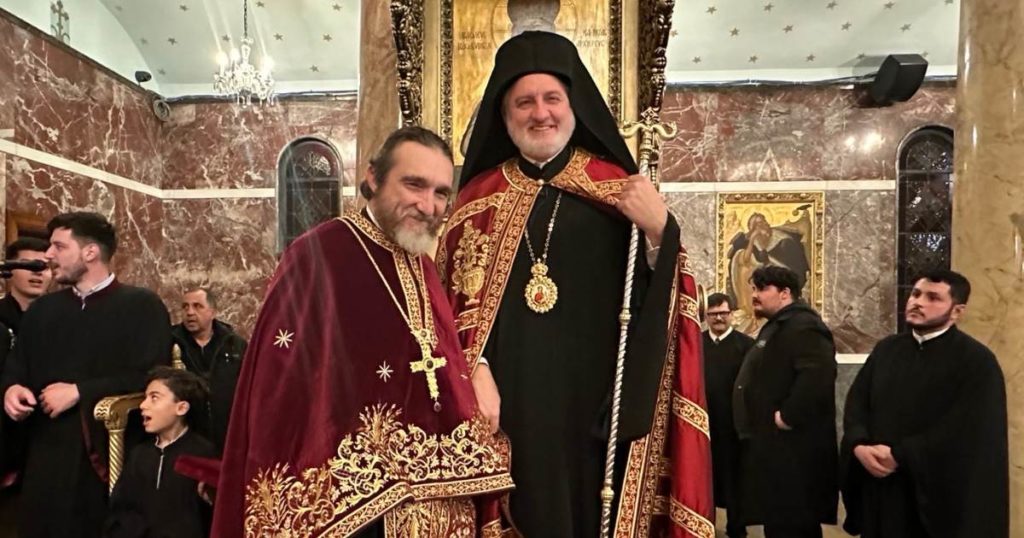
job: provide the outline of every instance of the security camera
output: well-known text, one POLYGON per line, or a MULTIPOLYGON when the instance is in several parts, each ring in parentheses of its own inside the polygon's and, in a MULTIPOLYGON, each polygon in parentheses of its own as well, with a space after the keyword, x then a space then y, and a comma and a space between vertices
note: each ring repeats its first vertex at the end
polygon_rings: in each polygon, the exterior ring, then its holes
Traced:
POLYGON ((151 73, 147 71, 136 71, 134 74, 135 80, 140 84, 147 82, 152 79, 151 73))

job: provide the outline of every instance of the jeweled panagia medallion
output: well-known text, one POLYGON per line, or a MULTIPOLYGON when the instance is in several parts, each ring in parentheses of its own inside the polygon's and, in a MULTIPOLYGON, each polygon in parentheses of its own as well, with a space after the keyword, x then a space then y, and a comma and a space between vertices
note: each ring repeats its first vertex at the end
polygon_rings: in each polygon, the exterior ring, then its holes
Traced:
POLYGON ((541 314, 548 312, 553 308, 557 300, 558 294, 557 287, 552 279, 547 276, 548 270, 548 266, 542 262, 538 261, 533 264, 531 270, 532 276, 528 282, 525 289, 525 296, 528 307, 535 312, 541 314))

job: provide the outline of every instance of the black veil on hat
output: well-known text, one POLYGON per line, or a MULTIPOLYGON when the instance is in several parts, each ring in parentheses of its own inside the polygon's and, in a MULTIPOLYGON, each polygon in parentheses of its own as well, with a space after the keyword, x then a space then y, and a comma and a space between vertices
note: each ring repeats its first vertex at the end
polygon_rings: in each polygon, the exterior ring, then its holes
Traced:
POLYGON ((568 87, 568 97, 576 119, 576 127, 569 143, 612 161, 630 174, 636 174, 638 169, 630 152, 618 130, 617 124, 594 81, 582 61, 574 44, 568 39, 556 33, 539 31, 528 31, 511 38, 500 46, 495 56, 495 65, 480 103, 479 113, 472 129, 459 184, 464 185, 478 174, 520 154, 509 136, 501 112, 501 107, 505 92, 522 76, 534 73, 548 73, 561 79, 568 87))

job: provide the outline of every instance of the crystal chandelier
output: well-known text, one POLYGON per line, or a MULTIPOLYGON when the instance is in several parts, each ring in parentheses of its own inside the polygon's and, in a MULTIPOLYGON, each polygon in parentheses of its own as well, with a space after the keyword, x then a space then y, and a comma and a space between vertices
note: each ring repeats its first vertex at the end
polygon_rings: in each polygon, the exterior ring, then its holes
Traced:
POLYGON ((237 103, 243 106, 248 106, 254 98, 265 104, 272 104, 276 101, 273 90, 275 83, 271 73, 274 65, 270 57, 264 56, 259 70, 249 61, 254 41, 248 36, 248 0, 243 0, 243 36, 240 49, 232 49, 229 56, 221 55, 219 72, 214 75, 214 87, 217 92, 226 95, 233 95, 237 103))

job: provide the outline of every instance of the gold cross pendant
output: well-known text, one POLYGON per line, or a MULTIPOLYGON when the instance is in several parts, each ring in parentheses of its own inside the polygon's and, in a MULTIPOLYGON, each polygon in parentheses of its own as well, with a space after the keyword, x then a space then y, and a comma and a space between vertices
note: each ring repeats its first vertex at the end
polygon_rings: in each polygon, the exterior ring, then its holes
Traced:
POLYGON ((434 407, 435 412, 439 412, 441 407, 439 401, 439 389, 437 380, 436 371, 446 366, 447 362, 446 357, 433 357, 432 352, 430 339, 422 331, 418 331, 415 337, 420 347, 421 356, 421 360, 410 363, 410 368, 413 373, 423 372, 426 377, 429 393, 434 402, 434 407))

